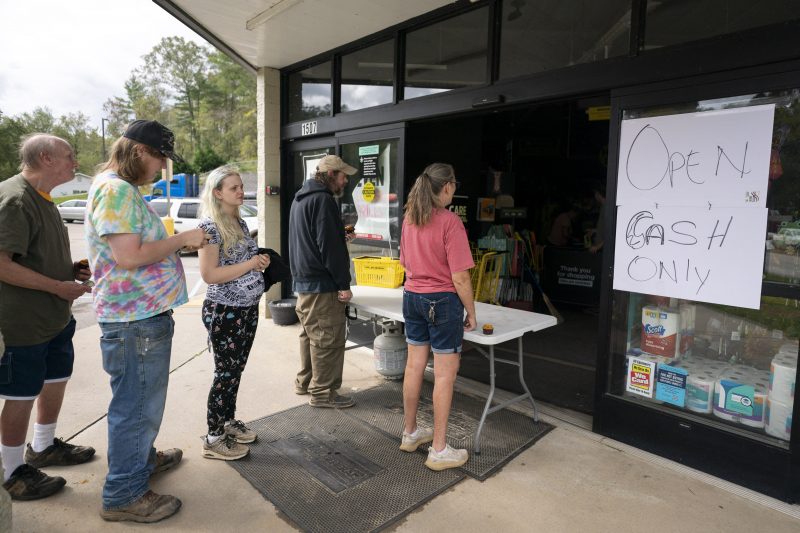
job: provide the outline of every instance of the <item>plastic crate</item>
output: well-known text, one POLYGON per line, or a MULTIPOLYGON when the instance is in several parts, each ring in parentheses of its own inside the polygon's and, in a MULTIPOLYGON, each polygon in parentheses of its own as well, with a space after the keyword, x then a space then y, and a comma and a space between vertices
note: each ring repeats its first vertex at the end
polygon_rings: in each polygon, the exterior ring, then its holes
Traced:
POLYGON ((404 277, 404 269, 400 264, 399 259, 395 259, 387 257, 373 257, 363 256, 353 258, 355 269, 356 281, 358 285, 373 286, 387 288, 395 288, 402 285, 404 277))

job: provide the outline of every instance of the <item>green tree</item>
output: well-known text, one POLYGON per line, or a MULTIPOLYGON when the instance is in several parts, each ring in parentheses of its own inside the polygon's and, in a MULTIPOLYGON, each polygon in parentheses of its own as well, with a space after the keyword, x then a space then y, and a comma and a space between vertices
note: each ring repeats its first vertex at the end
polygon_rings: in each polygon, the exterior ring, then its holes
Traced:
POLYGON ((4 180, 14 175, 18 172, 18 144, 21 137, 25 132, 23 125, 17 118, 5 116, 0 109, 0 181, 4 180))
POLYGON ((198 173, 202 173, 207 172, 225 164, 226 160, 219 155, 210 147, 202 148, 195 153, 193 160, 193 165, 198 173))
POLYGON ((174 109, 177 122, 188 133, 189 151, 194 152, 201 144, 201 132, 198 126, 201 109, 201 102, 205 92, 206 80, 209 66, 208 59, 208 49, 197 44, 179 37, 165 37, 144 58, 145 65, 139 72, 146 83, 163 90, 166 95, 174 100, 174 109))
POLYGON ((47 133, 59 136, 71 144, 74 150, 79 163, 78 171, 91 175, 102 157, 101 138, 96 129, 90 126, 88 117, 82 113, 73 113, 55 118, 47 107, 37 107, 33 111, 14 117, 3 116, 0 111, 0 180, 5 179, 16 173, 18 169, 19 160, 17 151, 20 139, 24 136, 33 133, 47 133))
POLYGON ((52 132, 56 122, 56 120, 49 108, 45 107, 36 107, 32 112, 23 114, 19 116, 19 120, 23 125, 27 133, 41 132, 42 133, 48 133, 52 132))
POLYGON ((226 160, 255 158, 257 133, 256 116, 256 86, 254 77, 223 54, 215 51, 210 53, 209 58, 210 68, 207 85, 207 97, 204 102, 203 124, 205 144, 214 146, 215 150, 226 160))

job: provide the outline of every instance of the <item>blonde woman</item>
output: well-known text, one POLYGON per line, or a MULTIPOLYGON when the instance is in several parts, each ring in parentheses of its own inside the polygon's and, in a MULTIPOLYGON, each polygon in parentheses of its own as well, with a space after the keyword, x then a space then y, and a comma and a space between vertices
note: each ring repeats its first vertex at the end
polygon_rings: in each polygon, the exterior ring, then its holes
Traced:
POLYGON ((199 250, 200 272, 208 287, 202 310, 202 320, 209 333, 209 340, 214 356, 214 374, 207 405, 207 418, 208 432, 203 445, 203 456, 210 459, 233 460, 239 459, 250 453, 246 444, 255 441, 256 434, 235 417, 236 401, 241 378, 252 346, 258 323, 258 303, 264 291, 263 271, 269 266, 269 255, 258 255, 258 248, 239 212, 244 199, 243 183, 236 167, 224 166, 212 171, 208 176, 202 194, 201 227, 210 237, 209 244, 199 250))
POLYGON ((405 207, 399 258, 407 273, 403 297, 403 309, 408 347, 408 355, 403 387, 404 409, 404 428, 400 449, 411 453, 423 444, 432 442, 425 465, 432 470, 442 470, 462 466, 468 459, 468 450, 451 448, 446 441, 447 423, 451 406, 454 381, 458 370, 464 332, 476 329, 476 318, 469 269, 474 266, 464 225, 456 214, 446 209, 459 185, 451 165, 433 162, 417 179, 409 194, 405 207), (434 429, 418 427, 416 417, 424 371, 431 349, 434 354, 434 372, 435 380, 433 393, 434 429))

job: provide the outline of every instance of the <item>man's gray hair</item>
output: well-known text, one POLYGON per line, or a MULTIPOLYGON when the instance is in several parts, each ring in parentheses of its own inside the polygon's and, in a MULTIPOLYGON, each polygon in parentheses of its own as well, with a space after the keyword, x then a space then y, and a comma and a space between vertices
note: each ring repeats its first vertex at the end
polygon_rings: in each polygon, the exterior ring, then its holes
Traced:
POLYGON ((20 144, 19 151, 20 165, 18 170, 33 169, 39 168, 42 154, 53 154, 59 143, 64 143, 68 146, 70 146, 67 141, 59 137, 50 134, 42 133, 32 133, 22 137, 20 144))

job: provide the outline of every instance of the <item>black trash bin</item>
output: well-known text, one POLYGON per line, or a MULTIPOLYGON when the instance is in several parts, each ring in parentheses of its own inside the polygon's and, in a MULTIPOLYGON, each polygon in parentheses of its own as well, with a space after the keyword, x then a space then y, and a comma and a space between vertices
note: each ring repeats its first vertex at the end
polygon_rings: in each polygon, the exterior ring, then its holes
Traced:
POLYGON ((295 310, 297 299, 295 298, 287 298, 289 299, 272 300, 268 304, 273 321, 277 325, 290 325, 298 322, 298 317, 295 310))

